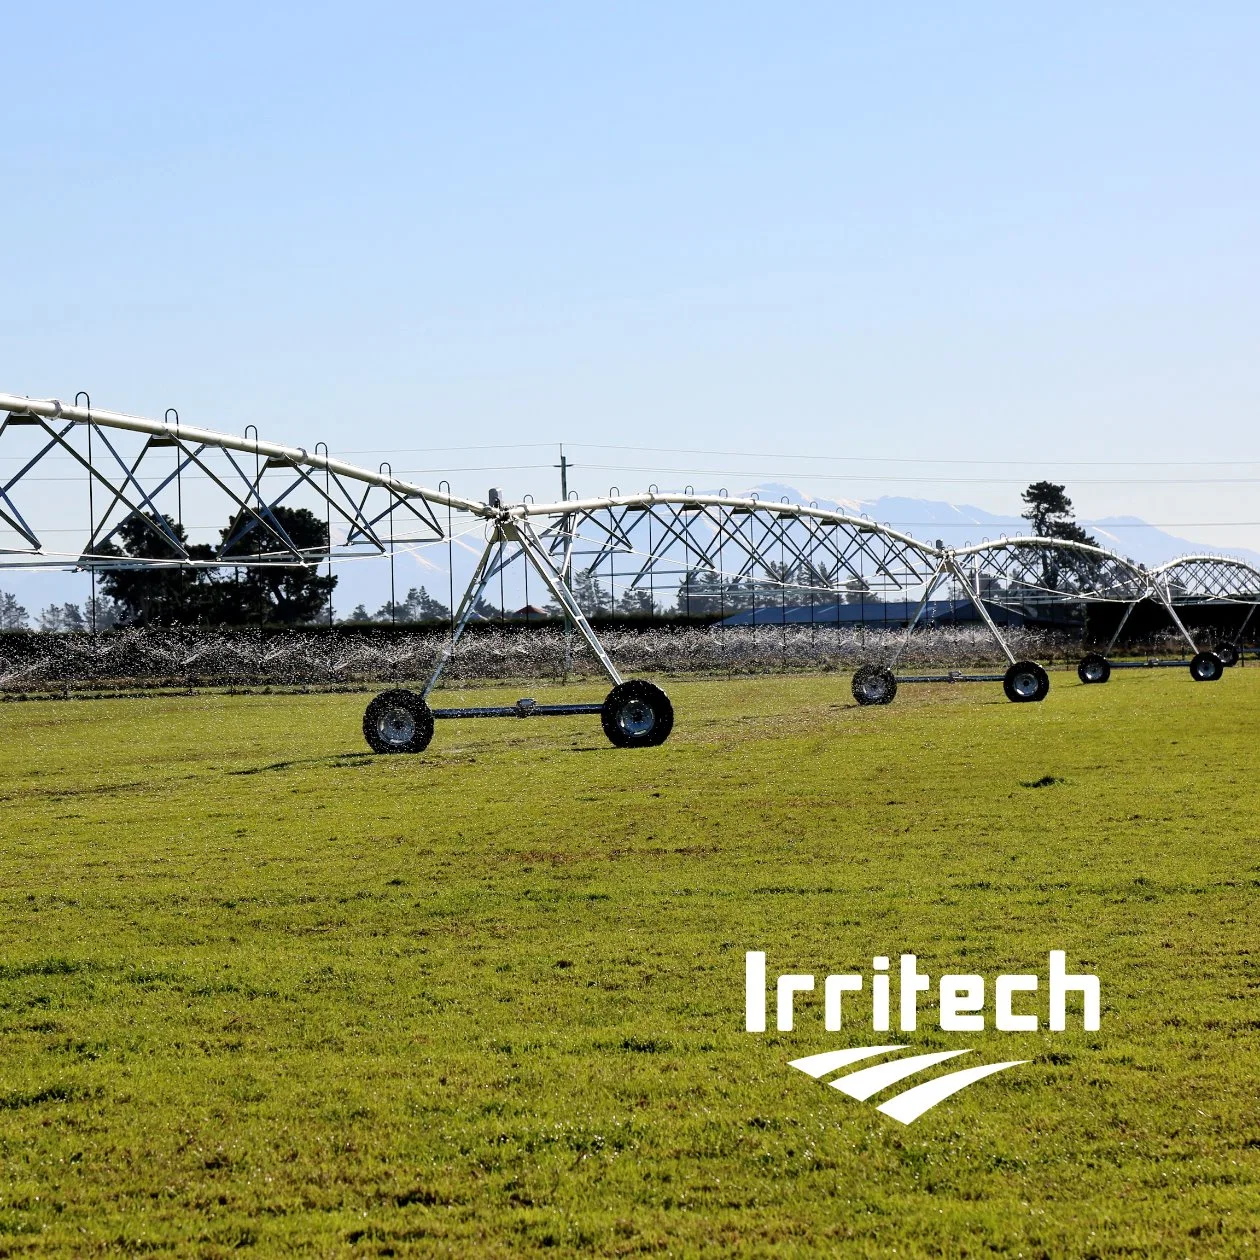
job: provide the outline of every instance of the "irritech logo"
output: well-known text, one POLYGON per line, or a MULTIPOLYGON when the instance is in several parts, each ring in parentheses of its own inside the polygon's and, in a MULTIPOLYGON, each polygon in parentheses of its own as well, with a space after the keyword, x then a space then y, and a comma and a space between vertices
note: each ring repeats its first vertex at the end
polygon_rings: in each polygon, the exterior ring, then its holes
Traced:
MULTIPOLYGON (((884 1114, 907 1125, 946 1098, 990 1075, 1029 1062, 1017 1060, 978 1065, 939 1075, 899 1092, 876 1107, 884 1114)), ((1051 1032, 1066 1030, 1068 993, 1081 994, 1083 1029, 1094 1032, 1100 1027, 1101 985, 1097 976, 1067 974, 1065 950, 1049 952, 1048 1025, 1051 1032)), ((938 980, 938 1027, 943 1031, 986 1032, 986 979, 977 974, 944 974, 938 980)), ((829 1082, 832 1088, 863 1102, 905 1079, 972 1050, 964 1049, 913 1055, 853 1071, 829 1082)), ((1036 974, 998 975, 993 985, 993 1029, 1002 1032, 1036 1032, 1041 1026, 1034 999, 1020 997, 1021 1009, 1016 1010, 1016 995, 1037 994, 1042 979, 1036 974)), ((788 1064, 816 1079, 866 1059, 899 1054, 908 1046, 890 1044, 847 1048, 795 1059, 788 1064)), ((900 1032, 916 1032, 918 1023, 918 995, 930 989, 931 977, 919 971, 915 954, 901 954, 899 962, 898 1016, 900 1032)), ((767 1027, 766 953, 759 951, 746 952, 746 1032, 763 1034, 767 1027)), ((843 1030, 843 995, 862 992, 866 980, 860 973, 828 975, 823 984, 824 1028, 831 1033, 843 1030)), ((776 1028, 781 1032, 793 1031, 796 995, 815 992, 814 974, 781 974, 775 983, 776 1028)), ((891 1008, 889 957, 876 955, 872 961, 870 1013, 873 1032, 890 1030, 891 1008)))

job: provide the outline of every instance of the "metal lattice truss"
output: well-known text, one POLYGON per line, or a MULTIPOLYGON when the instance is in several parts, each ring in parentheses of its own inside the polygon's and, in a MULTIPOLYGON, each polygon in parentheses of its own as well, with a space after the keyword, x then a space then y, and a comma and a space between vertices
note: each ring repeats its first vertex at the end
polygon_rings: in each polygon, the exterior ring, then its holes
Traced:
POLYGON ((610 590, 643 591, 689 583, 711 611, 717 602, 733 607, 763 592, 779 603, 914 597, 926 586, 950 586, 960 598, 967 590, 989 601, 1036 599, 1045 602, 1075 602, 1083 598, 1128 600, 1148 589, 1148 576, 1137 565, 1101 548, 1041 538, 1000 539, 958 549, 930 544, 866 518, 804 505, 689 493, 683 495, 654 493, 542 505, 526 504, 520 510, 528 517, 551 518, 541 534, 551 556, 565 574, 605 579, 610 590))
POLYGON ((1247 562, 1233 557, 1214 555, 1195 555, 1176 559, 1152 572, 1152 580, 1163 584, 1177 603, 1186 604, 1210 602, 1253 604, 1260 602, 1260 570, 1247 562))
POLYGON ((581 631, 611 679, 621 680, 582 611, 584 586, 622 607, 656 607, 658 592, 697 612, 898 600, 915 609, 908 634, 936 594, 969 601, 1013 662, 991 610, 1093 600, 1161 602, 1193 650, 1175 606, 1213 601, 1260 604, 1260 571, 1228 557, 1195 556, 1149 571, 1107 549, 1047 538, 1008 537, 956 549, 927 542, 863 517, 804 505, 708 494, 656 492, 547 503, 502 504, 493 491, 487 503, 410 483, 383 466, 375 472, 331 457, 324 446, 292 447, 183 425, 173 411, 160 421, 95 409, 83 394, 72 404, 0 394, 0 566, 86 569, 264 565, 311 566, 349 555, 386 554, 478 532, 485 541, 453 622, 452 650, 489 583, 517 562, 537 573, 568 621, 581 631), (327 525, 325 547, 301 546, 288 534, 280 508, 304 506, 327 525), (218 527, 213 542, 193 545, 182 525, 193 516, 218 527), (140 521, 145 545, 122 552, 116 544, 124 524, 140 521))
POLYGON ((0 397, 0 551, 6 567, 50 566, 83 568, 320 563, 329 549, 305 550, 291 540, 275 510, 283 506, 318 507, 317 516, 338 527, 341 549, 365 548, 382 554, 398 544, 445 539, 449 531, 449 510, 484 515, 484 504, 409 484, 384 470, 374 472, 330 458, 317 446, 314 452, 182 425, 173 411, 161 422, 52 401, 0 397), (183 521, 194 488, 202 501, 216 499, 220 520, 228 523, 208 555, 194 553, 170 523, 183 521), (111 545, 128 519, 140 520, 151 536, 146 556, 121 557, 111 545), (47 506, 49 481, 74 489, 57 491, 58 510, 52 531, 35 526, 33 507, 47 506), (40 534, 74 535, 74 549, 40 534), (86 526, 64 528, 77 516, 86 526), (448 521, 438 521, 439 507, 448 521))
POLYGON ((1175 611, 1175 606, 1186 607, 1207 604, 1231 604, 1245 606, 1246 613, 1232 636, 1234 650, 1238 648, 1260 602, 1260 569, 1235 557, 1205 554, 1178 558, 1149 572, 1147 589, 1133 596, 1106 649, 1108 654, 1114 648, 1138 603, 1144 598, 1158 598, 1168 609, 1176 626, 1193 652, 1198 650, 1175 611))

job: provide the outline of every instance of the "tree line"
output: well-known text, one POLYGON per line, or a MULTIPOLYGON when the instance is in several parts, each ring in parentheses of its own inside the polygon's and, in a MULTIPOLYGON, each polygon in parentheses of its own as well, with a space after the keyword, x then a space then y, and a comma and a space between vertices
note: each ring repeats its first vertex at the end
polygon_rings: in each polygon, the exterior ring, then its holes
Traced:
POLYGON ((314 622, 327 607, 337 578, 317 571, 316 561, 327 553, 328 527, 308 509, 277 506, 268 511, 269 525, 306 563, 273 559, 280 538, 265 537, 258 523, 234 518, 220 532, 220 547, 189 543, 184 525, 164 515, 132 513, 120 526, 113 540, 96 548, 97 555, 172 562, 169 567, 101 568, 97 580, 106 597, 118 603, 128 624, 194 624, 237 625, 265 622, 287 626, 314 622), (255 561, 230 568, 211 565, 221 553, 223 560, 255 561), (175 542, 194 564, 174 563, 179 554, 175 542))

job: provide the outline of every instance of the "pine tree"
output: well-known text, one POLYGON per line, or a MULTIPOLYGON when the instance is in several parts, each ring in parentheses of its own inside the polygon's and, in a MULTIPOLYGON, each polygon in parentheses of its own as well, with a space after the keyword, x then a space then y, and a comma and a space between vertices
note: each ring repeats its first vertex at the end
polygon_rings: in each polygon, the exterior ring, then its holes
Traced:
POLYGON ((24 630, 29 628, 28 611, 20 604, 15 596, 6 592, 0 592, 0 630, 24 630))
POLYGON ((1022 494, 1022 499, 1028 508, 1021 516, 1031 522, 1035 535, 1097 546, 1096 540, 1074 521, 1072 500, 1066 495, 1066 487, 1045 480, 1031 484, 1022 494))
POLYGON ((845 583, 845 602, 852 604, 865 604, 881 602, 881 597, 878 592, 874 591, 867 580, 861 577, 851 579, 845 583))
POLYGON ((586 616, 598 615, 611 611, 611 599, 607 590, 603 587, 593 569, 588 568, 580 571, 575 576, 571 588, 578 605, 586 616))
POLYGON ((730 609, 726 601, 723 575, 715 571, 697 568, 688 571, 678 589, 677 602, 678 610, 685 616, 698 617, 716 615, 730 609))
POLYGON ((649 589, 632 587, 627 589, 617 601, 617 611, 623 614, 631 616, 651 616, 658 610, 652 593, 649 589))
POLYGON ((425 586, 409 589, 405 603, 402 607, 405 621, 424 622, 450 620, 450 610, 447 606, 429 595, 425 586))
POLYGON ((86 628, 96 631, 109 630, 124 621, 124 611, 121 605, 112 599, 93 596, 88 599, 85 608, 85 618, 86 628))
MULTIPOLYGON (((1021 515, 1031 523, 1036 536, 1097 547, 1097 541, 1073 519, 1073 506, 1064 486, 1047 481, 1031 483, 1021 496, 1028 509, 1021 515)), ((1098 559, 1082 553, 1047 549, 1040 552, 1041 585, 1048 591, 1059 591, 1065 580, 1078 586, 1088 586, 1096 575, 1099 565, 1098 559)))

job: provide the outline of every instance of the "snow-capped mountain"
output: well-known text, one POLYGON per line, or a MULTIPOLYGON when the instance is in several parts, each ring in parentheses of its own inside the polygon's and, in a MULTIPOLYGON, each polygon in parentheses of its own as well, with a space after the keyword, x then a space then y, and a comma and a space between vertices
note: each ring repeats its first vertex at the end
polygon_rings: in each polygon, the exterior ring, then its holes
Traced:
MULTIPOLYGON (((959 546, 1027 532, 1029 524, 1020 517, 995 514, 975 506, 887 495, 873 500, 812 500, 793 487, 778 483, 764 483, 751 487, 762 500, 816 503, 821 507, 865 516, 922 539, 959 546)), ((1227 554, 1260 564, 1260 552, 1240 547, 1223 548, 1178 537, 1132 516, 1116 516, 1078 522, 1104 546, 1152 568, 1184 555, 1198 553, 1227 554)))

